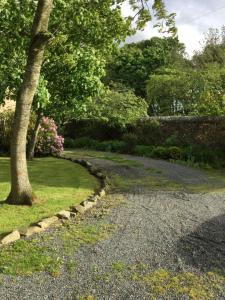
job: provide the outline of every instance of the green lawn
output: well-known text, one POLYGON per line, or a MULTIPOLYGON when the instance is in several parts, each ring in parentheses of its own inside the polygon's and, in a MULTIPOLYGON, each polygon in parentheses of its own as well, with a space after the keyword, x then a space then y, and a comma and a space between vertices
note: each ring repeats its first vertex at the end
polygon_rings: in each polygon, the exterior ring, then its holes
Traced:
POLYGON ((10 231, 17 228, 22 228, 45 217, 54 215, 54 214, 63 209, 67 208, 71 205, 79 203, 91 194, 97 189, 98 185, 97 179, 89 174, 87 170, 79 165, 65 160, 55 159, 57 158, 42 158, 29 162, 29 173, 31 182, 35 193, 39 199, 39 203, 32 206, 32 207, 8 205, 2 202, 7 196, 10 189, 10 185, 9 181, 10 177, 9 168, 9 158, 0 158, 0 234, 10 231))

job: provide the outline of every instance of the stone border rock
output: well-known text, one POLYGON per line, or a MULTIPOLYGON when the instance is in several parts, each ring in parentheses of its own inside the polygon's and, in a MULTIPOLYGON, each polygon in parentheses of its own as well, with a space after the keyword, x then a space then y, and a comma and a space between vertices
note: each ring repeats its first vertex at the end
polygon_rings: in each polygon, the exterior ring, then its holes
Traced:
POLYGON ((59 159, 63 159, 68 160, 81 165, 88 169, 89 173, 99 179, 100 183, 100 189, 92 195, 90 196, 79 204, 70 207, 70 210, 63 210, 57 213, 53 216, 43 219, 31 225, 27 228, 22 230, 16 229, 11 232, 7 234, 2 238, 0 240, 0 247, 5 245, 10 244, 22 238, 31 236, 34 234, 42 232, 49 228, 54 226, 58 226, 62 225, 66 221, 77 216, 77 214, 82 214, 97 204, 98 200, 106 195, 107 183, 107 177, 99 169, 92 165, 89 161, 82 159, 76 159, 62 155, 60 156, 53 156, 59 159))

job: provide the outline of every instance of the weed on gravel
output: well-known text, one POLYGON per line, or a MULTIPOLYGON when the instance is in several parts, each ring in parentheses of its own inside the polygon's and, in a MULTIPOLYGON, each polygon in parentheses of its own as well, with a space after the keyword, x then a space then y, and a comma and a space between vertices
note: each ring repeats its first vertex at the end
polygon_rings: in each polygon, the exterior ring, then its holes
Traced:
POLYGON ((183 299, 184 296, 189 297, 186 299, 197 300, 211 300, 216 299, 220 296, 223 291, 225 282, 225 274, 222 274, 218 271, 209 272, 201 274, 196 274, 189 272, 180 272, 176 273, 163 269, 159 269, 144 275, 138 275, 137 273, 133 273, 133 279, 147 286, 152 299, 169 299, 176 296, 176 299, 183 299))
POLYGON ((125 191, 135 186, 144 187, 151 189, 156 189, 172 191, 180 190, 183 188, 182 184, 163 178, 157 178, 153 176, 147 176, 140 179, 136 179, 126 178, 117 174, 113 174, 112 176, 111 174, 111 184, 113 188, 125 191))
POLYGON ((52 233, 51 237, 47 236, 41 236, 36 239, 28 240, 20 240, 12 245, 4 247, 0 251, 0 273, 14 275, 30 275, 35 272, 45 271, 56 277, 60 275, 61 269, 64 264, 69 272, 73 272, 76 268, 76 261, 70 259, 70 256, 74 255, 82 245, 96 243, 101 240, 108 238, 110 233, 114 230, 114 226, 110 224, 98 223, 89 225, 86 221, 78 223, 71 223, 73 222, 67 224, 62 228, 56 232, 52 233))

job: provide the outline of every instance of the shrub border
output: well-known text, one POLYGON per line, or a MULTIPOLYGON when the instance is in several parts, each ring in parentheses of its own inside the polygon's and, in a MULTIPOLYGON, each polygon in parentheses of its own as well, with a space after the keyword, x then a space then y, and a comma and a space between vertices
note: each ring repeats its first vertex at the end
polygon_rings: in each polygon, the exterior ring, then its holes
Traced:
POLYGON ((82 214, 91 208, 96 205, 99 200, 106 195, 107 185, 107 177, 103 174, 101 170, 88 161, 84 159, 77 159, 69 157, 65 155, 54 155, 55 158, 60 159, 64 159, 81 165, 87 169, 89 173, 97 178, 100 182, 100 188, 96 191, 90 196, 83 200, 78 204, 70 206, 70 209, 66 210, 62 210, 54 215, 40 220, 32 224, 28 227, 24 229, 15 229, 0 239, 0 247, 10 244, 20 239, 32 236, 34 234, 40 233, 46 230, 55 226, 59 226, 65 223, 66 221, 76 217, 78 214, 82 214))

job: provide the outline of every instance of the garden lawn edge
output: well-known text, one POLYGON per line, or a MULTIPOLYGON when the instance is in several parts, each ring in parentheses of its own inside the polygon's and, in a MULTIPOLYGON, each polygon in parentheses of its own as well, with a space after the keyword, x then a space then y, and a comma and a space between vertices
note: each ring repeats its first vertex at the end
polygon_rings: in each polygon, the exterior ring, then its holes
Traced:
POLYGON ((105 196, 107 187, 107 177, 102 173, 100 169, 96 167, 88 161, 84 159, 76 159, 69 157, 65 155, 54 155, 55 158, 68 160, 74 163, 78 163, 87 169, 91 175, 95 176, 100 182, 100 188, 94 193, 90 196, 83 200, 82 200, 80 204, 72 205, 69 210, 62 210, 57 213, 53 216, 39 220, 34 224, 30 224, 30 226, 22 230, 16 228, 12 231, 10 233, 6 233, 4 237, 0 239, 0 247, 6 245, 11 244, 16 241, 23 238, 32 236, 34 234, 40 233, 46 230, 51 227, 55 226, 59 226, 65 223, 65 221, 72 219, 70 218, 75 218, 77 214, 82 214, 97 204, 98 200, 105 196))

